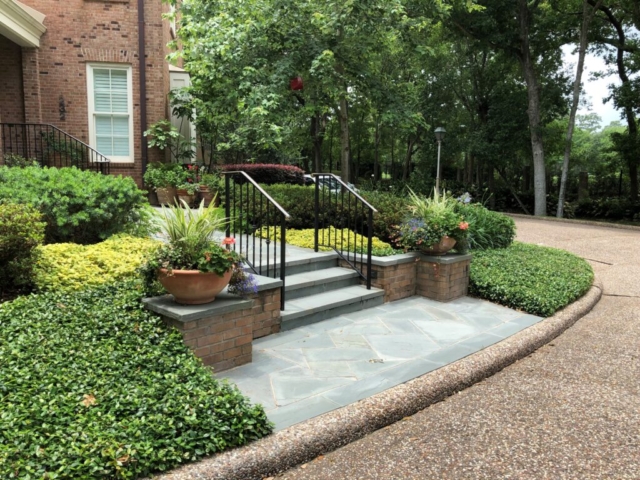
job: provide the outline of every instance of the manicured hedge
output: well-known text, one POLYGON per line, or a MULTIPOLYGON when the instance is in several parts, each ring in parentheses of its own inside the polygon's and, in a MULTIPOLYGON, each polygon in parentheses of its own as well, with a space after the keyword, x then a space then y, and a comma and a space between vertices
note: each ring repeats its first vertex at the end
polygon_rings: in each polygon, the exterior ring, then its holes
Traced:
POLYGON ((593 281, 593 272, 591 266, 584 260, 563 250, 515 242, 509 248, 480 251, 475 252, 471 265, 469 294, 532 314, 547 317, 579 298, 587 292, 593 281))
MULTIPOLYGON (((270 164, 236 164, 232 165, 225 165, 221 166, 221 171, 243 171, 252 177, 253 180, 260 184, 270 185, 281 183, 299 185, 304 185, 304 171, 297 167, 288 165, 270 164)), ((243 183, 247 180, 241 175, 237 174, 232 177, 238 183, 243 183)))
POLYGON ((105 241, 94 245, 82 245, 70 243, 51 244, 39 248, 39 255, 34 270, 34 282, 39 291, 73 291, 101 285, 119 280, 132 279, 138 276, 138 269, 144 261, 145 255, 158 246, 159 242, 146 238, 139 238, 126 235, 116 235, 105 241))
POLYGON ((180 333, 164 325, 160 319, 143 308, 134 283, 122 283, 69 294, 53 293, 23 297, 0 306, 0 478, 49 478, 141 478, 265 436, 272 428, 261 406, 253 406, 234 386, 216 380, 184 344, 180 333))
POLYGON ((133 179, 126 177, 118 177, 70 168, 42 168, 36 167, 16 168, 0 167, 0 201, 9 200, 17 203, 34 205, 41 213, 46 224, 45 243, 70 242, 86 244, 96 243, 118 233, 146 230, 150 216, 145 192, 138 189, 133 179))
POLYGON ((0 204, 0 295, 7 291, 15 291, 31 287, 33 265, 38 257, 36 247, 43 242, 44 237, 45 223, 41 222, 41 216, 39 212, 29 205, 11 204, 0 204))

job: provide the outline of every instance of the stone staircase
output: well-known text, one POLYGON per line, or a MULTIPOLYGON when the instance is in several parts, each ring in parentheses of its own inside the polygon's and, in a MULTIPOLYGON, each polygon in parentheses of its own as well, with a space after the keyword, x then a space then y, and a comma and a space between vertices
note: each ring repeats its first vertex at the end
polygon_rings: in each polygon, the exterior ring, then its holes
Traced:
POLYGON ((339 256, 334 252, 306 252, 297 252, 296 258, 289 259, 289 251, 286 266, 285 297, 285 308, 281 313, 281 330, 289 330, 345 314, 384 304, 384 291, 376 288, 368 290, 361 283, 359 275, 353 269, 338 267, 339 256))

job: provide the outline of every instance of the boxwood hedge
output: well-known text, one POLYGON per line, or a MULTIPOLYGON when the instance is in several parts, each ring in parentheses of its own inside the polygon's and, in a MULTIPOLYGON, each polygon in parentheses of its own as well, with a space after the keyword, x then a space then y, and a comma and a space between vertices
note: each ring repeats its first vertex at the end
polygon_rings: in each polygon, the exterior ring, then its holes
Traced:
POLYGON ((180 333, 165 326, 159 318, 142 308, 135 283, 119 283, 71 294, 50 293, 20 298, 0 305, 0 478, 137 478, 243 444, 268 434, 272 428, 261 406, 253 406, 234 386, 217 381, 183 343, 180 333))
POLYGON ((593 270, 586 261, 568 252, 552 248, 514 242, 509 248, 475 251, 471 265, 469 294, 532 314, 547 317, 584 295, 593 283, 593 270))

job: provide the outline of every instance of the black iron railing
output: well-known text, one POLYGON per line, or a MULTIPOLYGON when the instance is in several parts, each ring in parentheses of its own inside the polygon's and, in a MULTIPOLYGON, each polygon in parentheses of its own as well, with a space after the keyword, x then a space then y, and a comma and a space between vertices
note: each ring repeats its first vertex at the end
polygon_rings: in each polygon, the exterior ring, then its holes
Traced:
POLYGON ((22 124, 12 123, 0 123, 0 150, 4 156, 13 154, 29 159, 35 159, 41 166, 58 167, 66 167, 75 166, 80 169, 97 171, 105 174, 109 173, 110 160, 88 145, 67 133, 52 125, 27 123, 22 124))
POLYGON ((313 175, 315 182, 315 229, 314 248, 317 253, 320 246, 331 248, 365 280, 367 289, 371 289, 371 266, 373 227, 373 214, 378 211, 337 176, 329 173, 317 173, 313 175))
POLYGON ((226 217, 230 219, 226 233, 227 237, 233 237, 236 241, 233 248, 245 257, 245 262, 252 271, 259 275, 275 278, 279 278, 282 282, 281 291, 281 310, 284 310, 285 297, 286 249, 286 221, 290 215, 246 173, 241 171, 226 171, 221 173, 225 176, 225 209, 226 217))

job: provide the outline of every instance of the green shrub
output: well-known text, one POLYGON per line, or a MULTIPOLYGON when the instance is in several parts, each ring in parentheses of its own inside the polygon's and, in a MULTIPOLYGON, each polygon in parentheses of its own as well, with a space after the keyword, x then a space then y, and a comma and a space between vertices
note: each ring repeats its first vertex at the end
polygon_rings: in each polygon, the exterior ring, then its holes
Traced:
POLYGON ((593 281, 593 272, 591 266, 584 260, 572 254, 562 250, 515 242, 509 248, 480 251, 475 253, 471 265, 469 294, 532 314, 547 317, 579 298, 587 292, 593 281))
POLYGON ((17 291, 31 286, 33 266, 37 258, 37 246, 42 243, 44 236, 45 223, 41 222, 41 214, 31 206, 16 204, 0 204, 0 294, 8 290, 17 291))
MULTIPOLYGON (((302 229, 313 228, 315 215, 314 207, 315 197, 315 191, 313 187, 293 185, 278 184, 266 187, 266 192, 287 211, 291 216, 287 223, 287 227, 293 229, 302 229)), ((321 222, 338 216, 337 205, 331 205, 331 209, 327 209, 321 213, 321 222)), ((265 219, 261 219, 253 224, 261 226, 266 225, 265 219)))
POLYGON ((456 210, 463 215, 464 219, 469 225, 468 247, 472 250, 481 250, 495 248, 505 248, 512 244, 515 237, 516 231, 515 223, 512 218, 500 213, 488 210, 480 204, 469 204, 457 203, 456 210))
POLYGON ((407 198, 390 193, 373 191, 363 193, 363 197, 378 211, 373 217, 374 235, 386 242, 390 242, 392 240, 396 227, 406 220, 409 215, 407 198))
POLYGON ((151 215, 148 210, 145 192, 138 189, 133 179, 105 175, 73 168, 38 168, 34 167, 18 168, 0 167, 0 201, 10 199, 17 203, 31 204, 40 210, 47 225, 45 232, 46 243, 67 242, 87 244, 96 243, 118 233, 139 231, 147 232, 151 215))
POLYGON ((164 325, 160 318, 141 307, 135 283, 123 283, 69 294, 50 293, 25 297, 0 305, 0 397, 3 401, 0 422, 0 478, 138 478, 244 444, 268 434, 272 428, 261 406, 252 406, 233 385, 217 381, 185 345, 179 332, 164 325))
MULTIPOLYGON (((367 238, 353 232, 347 229, 338 229, 331 227, 319 230, 319 243, 335 243, 338 250, 342 247, 347 251, 358 253, 366 253, 368 243, 367 238)), ((309 248, 313 249, 315 245, 315 229, 304 229, 302 230, 288 229, 286 233, 286 240, 288 244, 304 248, 309 248)), ((397 253, 390 244, 383 242, 376 237, 372 237, 372 255, 377 256, 391 256, 397 253)), ((263 238, 280 239, 280 229, 273 227, 264 227, 256 232, 256 235, 263 238)), ((320 245, 318 250, 327 251, 333 250, 332 248, 320 245)))
MULTIPOLYGON (((300 185, 304 185, 304 171, 297 167, 289 165, 269 164, 232 164, 220 166, 222 171, 243 171, 249 175, 256 183, 268 185, 283 183, 287 184, 300 185)), ((244 176, 236 174, 231 177, 238 183, 243 183, 246 181, 244 176)))
POLYGON ((30 158, 26 158, 20 155, 9 153, 5 153, 2 157, 3 162, 5 166, 9 167, 13 167, 22 168, 29 166, 40 166, 36 159, 30 158))
POLYGON ((75 291, 121 280, 135 278, 147 254, 159 246, 159 242, 145 238, 138 238, 125 235, 116 235, 101 243, 86 246, 72 243, 63 243, 47 245, 39 248, 39 257, 34 268, 34 278, 37 289, 41 291, 75 291))

